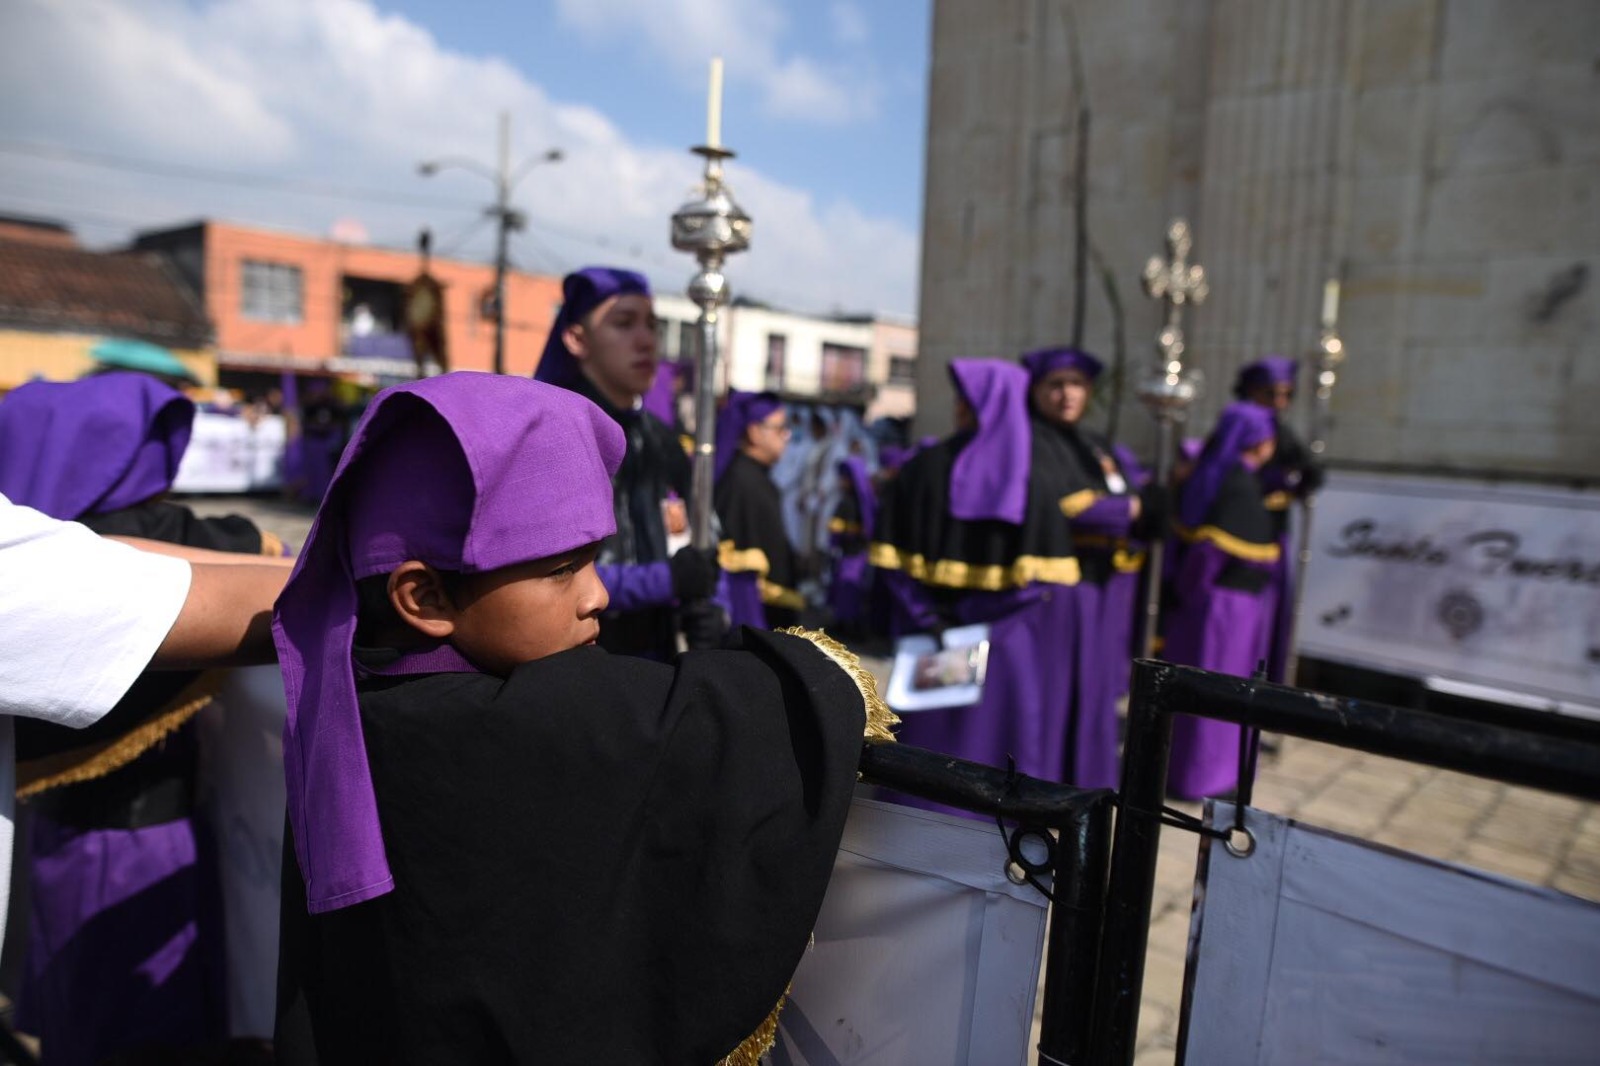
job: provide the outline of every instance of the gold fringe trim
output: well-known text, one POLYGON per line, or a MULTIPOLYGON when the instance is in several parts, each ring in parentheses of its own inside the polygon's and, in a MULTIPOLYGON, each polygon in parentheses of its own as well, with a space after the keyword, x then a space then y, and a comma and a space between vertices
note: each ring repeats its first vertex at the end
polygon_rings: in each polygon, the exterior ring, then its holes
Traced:
POLYGON ((898 569, 924 584, 957 589, 999 591, 1022 587, 1035 582, 1074 586, 1082 579, 1079 561, 1072 557, 1053 558, 1033 556, 1019 556, 1010 564, 973 564, 956 560, 938 560, 931 563, 921 555, 904 553, 892 545, 876 542, 869 546, 869 563, 884 569, 898 569))
POLYGON ((261 544, 259 553, 263 556, 277 558, 282 557, 286 554, 284 541, 276 535, 265 530, 260 530, 260 536, 261 544))
POLYGON ((1146 558, 1145 552, 1130 549, 1128 540, 1116 539, 1096 534, 1073 534, 1073 540, 1075 547, 1111 550, 1113 567, 1120 573, 1136 573, 1143 569, 1146 558))
POLYGON ((1086 489, 1071 494, 1062 498, 1059 502, 1060 509, 1065 516, 1070 519, 1076 518, 1092 507, 1102 498, 1102 494, 1095 491, 1086 489))
POLYGON ((1246 561, 1265 563, 1275 563, 1280 559, 1281 551, 1279 544, 1259 544, 1244 540, 1212 525, 1204 525, 1193 529, 1175 524, 1174 529, 1181 538, 1191 543, 1210 542, 1226 553, 1246 561))
POLYGON ((795 610, 802 610, 807 605, 804 596, 799 592, 763 578, 757 581, 762 604, 795 610))
POLYGON ((1292 494, 1286 491, 1276 491, 1265 496, 1263 502, 1265 507, 1270 511, 1283 511, 1289 508, 1293 500, 1292 494))
POLYGON ((220 674, 209 672, 198 678, 155 716, 126 733, 86 747, 58 753, 17 764, 17 799, 26 799, 48 790, 94 780, 126 766, 179 728, 213 700, 221 680, 220 674))
POLYGON ((863 698, 866 710, 866 723, 864 739, 872 741, 894 741, 892 728, 900 723, 900 719, 889 707, 878 692, 876 679, 861 663, 859 657, 838 641, 820 630, 812 630, 797 626, 784 628, 777 631, 809 641, 851 677, 863 698))
POLYGON ((759 548, 737 549, 733 540, 723 540, 718 545, 718 563, 724 571, 735 573, 752 572, 763 577, 770 571, 770 563, 764 551, 759 548))
POLYGON ((789 992, 786 990, 765 1021, 731 1053, 718 1061, 716 1066, 760 1066, 760 1060, 775 1046, 779 1015, 787 1001, 789 992))

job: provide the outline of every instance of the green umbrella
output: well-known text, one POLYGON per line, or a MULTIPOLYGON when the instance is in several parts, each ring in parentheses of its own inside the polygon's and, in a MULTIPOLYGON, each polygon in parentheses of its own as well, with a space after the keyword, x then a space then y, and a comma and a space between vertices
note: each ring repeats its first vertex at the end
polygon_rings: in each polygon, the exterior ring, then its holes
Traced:
POLYGON ((167 349, 147 342, 122 338, 110 338, 97 342, 89 352, 95 362, 105 367, 140 371, 168 378, 176 378, 191 383, 199 383, 196 375, 167 349))

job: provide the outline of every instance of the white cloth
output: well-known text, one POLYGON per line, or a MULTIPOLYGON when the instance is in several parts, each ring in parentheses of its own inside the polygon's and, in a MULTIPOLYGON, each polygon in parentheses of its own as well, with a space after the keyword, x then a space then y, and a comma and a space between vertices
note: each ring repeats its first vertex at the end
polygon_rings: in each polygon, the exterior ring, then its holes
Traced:
POLYGON ((146 667, 175 622, 188 595, 192 570, 184 560, 145 553, 100 537, 80 524, 58 521, 0 496, 0 930, 4 929, 12 858, 15 779, 12 715, 26 715, 82 729, 108 712, 146 667))

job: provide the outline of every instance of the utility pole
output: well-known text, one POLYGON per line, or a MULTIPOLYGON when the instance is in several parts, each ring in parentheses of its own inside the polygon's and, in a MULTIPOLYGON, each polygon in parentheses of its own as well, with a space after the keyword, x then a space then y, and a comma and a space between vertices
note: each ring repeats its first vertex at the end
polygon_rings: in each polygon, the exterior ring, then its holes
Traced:
POLYGON ((506 284, 509 256, 509 234, 526 228, 527 216, 511 205, 510 198, 515 187, 532 168, 542 163, 556 163, 564 157, 561 149, 553 148, 527 159, 513 172, 510 163, 510 115, 503 110, 499 116, 497 165, 492 169, 472 159, 460 157, 449 157, 418 163, 418 173, 425 177, 431 177, 442 169, 453 166, 486 176, 495 185, 495 201, 484 213, 497 221, 494 294, 495 333, 492 370, 498 375, 505 372, 506 284))

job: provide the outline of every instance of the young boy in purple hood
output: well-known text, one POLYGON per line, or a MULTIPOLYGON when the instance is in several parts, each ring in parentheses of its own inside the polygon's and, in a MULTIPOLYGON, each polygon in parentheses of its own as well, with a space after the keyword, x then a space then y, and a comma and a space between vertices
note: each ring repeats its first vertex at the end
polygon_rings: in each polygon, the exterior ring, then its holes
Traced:
POLYGON ((609 653, 594 644, 609 597, 595 570, 596 547, 615 530, 611 483, 624 449, 623 430, 588 399, 535 381, 457 373, 387 390, 369 408, 337 472, 274 619, 290 708, 284 744, 292 849, 286 857, 277 1050, 280 1063, 716 1063, 769 1020, 804 949, 831 871, 855 777, 868 700, 844 653, 789 635, 742 630, 731 649, 688 653, 671 665, 609 653))

